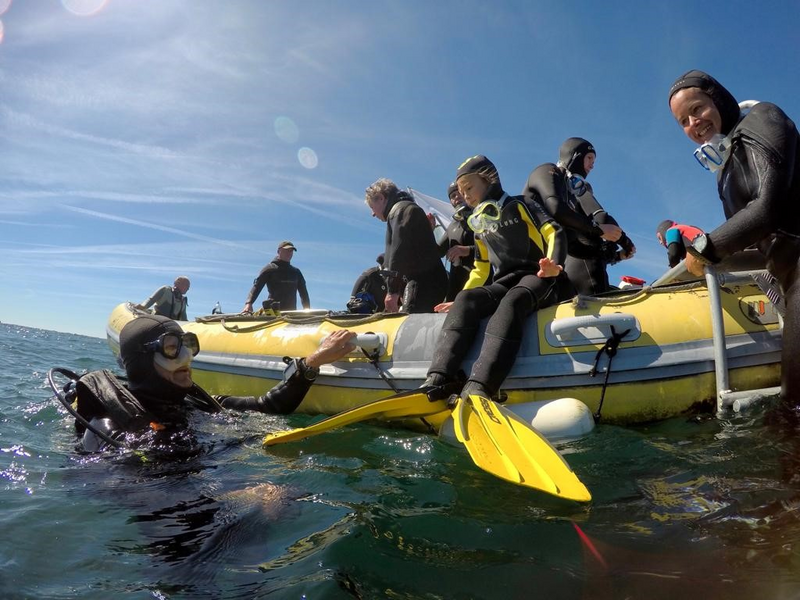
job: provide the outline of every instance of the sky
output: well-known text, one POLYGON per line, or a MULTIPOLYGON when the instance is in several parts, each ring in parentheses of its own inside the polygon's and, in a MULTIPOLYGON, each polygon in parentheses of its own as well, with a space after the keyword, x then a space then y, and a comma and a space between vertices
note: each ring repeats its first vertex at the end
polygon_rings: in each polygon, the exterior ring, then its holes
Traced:
POLYGON ((383 249, 385 228, 364 205, 364 188, 381 176, 441 199, 465 157, 485 153, 497 166, 505 191, 519 195, 532 168, 558 159, 558 147, 569 136, 585 137, 597 148, 597 163, 589 178, 599 200, 637 245, 636 257, 608 269, 613 284, 626 274, 652 281, 667 269, 666 251, 655 241, 655 225, 667 217, 711 230, 724 219, 713 176, 695 164, 693 146, 669 113, 667 91, 677 77, 694 67, 711 73, 739 99, 774 101, 792 118, 800 118, 800 2, 788 2, 495 1, 97 0, 0 0, 0 322, 103 337, 110 311, 123 301, 140 302, 180 274, 191 278, 188 318, 209 314, 217 301, 225 312, 239 312, 256 275, 274 256, 279 241, 290 240, 299 248, 292 263, 305 273, 313 308, 344 310, 354 280, 383 249))

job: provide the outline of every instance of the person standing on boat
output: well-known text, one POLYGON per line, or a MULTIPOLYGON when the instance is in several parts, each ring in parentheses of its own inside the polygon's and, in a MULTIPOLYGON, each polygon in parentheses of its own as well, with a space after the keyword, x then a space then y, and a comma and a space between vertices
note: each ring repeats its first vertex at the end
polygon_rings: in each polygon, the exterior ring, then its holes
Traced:
POLYGON ((697 276, 703 275, 705 266, 714 264, 736 252, 755 244, 766 257, 768 270, 779 282, 785 297, 785 313, 782 340, 782 397, 800 403, 800 369, 796 368, 800 349, 800 288, 797 281, 800 258, 800 213, 797 208, 800 197, 800 137, 793 121, 776 105, 766 102, 750 103, 751 109, 745 115, 733 95, 715 79, 702 71, 692 70, 679 77, 669 89, 669 105, 673 115, 689 139, 699 145, 694 154, 701 166, 716 174, 718 192, 727 220, 713 231, 697 235, 687 249, 685 264, 688 271, 697 276))
POLYGON ((108 371, 97 371, 81 376, 77 384, 77 411, 83 421, 75 423, 85 452, 103 451, 110 444, 104 437, 124 441, 127 446, 159 446, 164 447, 190 445, 189 415, 194 410, 212 413, 227 409, 275 414, 290 414, 299 406, 319 373, 319 366, 339 359, 356 348, 351 342, 356 334, 346 330, 339 330, 329 335, 315 352, 307 357, 291 361, 284 374, 285 380, 260 397, 212 396, 192 381, 191 361, 200 350, 198 338, 194 333, 185 333, 175 321, 161 316, 145 315, 128 322, 119 333, 120 359, 126 371, 128 382, 125 386, 108 371))
POLYGON ((154 312, 158 315, 181 321, 187 321, 187 311, 188 301, 185 295, 188 291, 190 287, 190 280, 184 276, 179 276, 174 281, 173 286, 163 286, 156 290, 143 304, 137 305, 138 308, 145 310, 155 305, 154 312))
POLYGON ((568 253, 565 265, 566 274, 579 294, 596 295, 613 289, 608 280, 607 265, 634 257, 636 246, 623 232, 614 218, 606 212, 594 196, 592 186, 585 180, 595 165, 596 151, 592 144, 583 138, 573 137, 568 139, 561 145, 558 164, 545 163, 532 170, 523 193, 526 202, 541 204, 565 230, 568 240, 568 253))
POLYGON ((437 311, 448 313, 439 336, 427 377, 423 385, 447 389, 455 382, 458 371, 478 332, 481 319, 490 317, 479 355, 461 395, 478 394, 491 399, 496 395, 513 365, 522 342, 525 320, 531 313, 570 297, 574 292, 563 270, 566 253, 566 236, 557 222, 534 202, 525 204, 520 197, 511 197, 503 191, 495 165, 482 154, 467 159, 458 168, 456 178, 457 185, 466 202, 473 211, 467 222, 475 234, 476 251, 474 267, 464 288, 454 301, 437 305, 437 311))
POLYGON ((700 229, 690 225, 680 224, 672 220, 667 219, 661 222, 658 226, 656 232, 656 236, 660 244, 667 248, 669 266, 674 267, 682 260, 686 257, 686 247, 691 245, 691 241, 697 236, 704 232, 700 229))
POLYGON ((367 269, 360 275, 354 284, 347 307, 350 312, 358 314, 369 314, 384 311, 384 301, 387 289, 386 282, 382 273, 384 261, 384 254, 382 253, 375 258, 378 266, 367 269))
POLYGON ((471 213, 471 209, 466 203, 460 193, 456 182, 452 182, 448 188, 448 199, 455 210, 452 221, 448 226, 442 239, 439 243, 440 252, 450 263, 448 282, 448 288, 445 301, 453 301, 458 293, 462 290, 474 265, 474 257, 475 249, 474 234, 467 224, 467 219, 471 213))
POLYGON ((294 253, 298 249, 289 241, 283 241, 278 245, 276 257, 260 271, 248 295, 242 312, 247 313, 253 312, 253 304, 266 284, 269 296, 267 302, 278 303, 280 310, 295 310, 297 306, 297 296, 299 292, 303 308, 308 310, 311 306, 305 280, 300 270, 290 264, 294 253))
POLYGON ((402 310, 411 313, 422 313, 433 312, 434 307, 445 298, 447 291, 447 273, 443 265, 431 226, 425 212, 408 193, 399 190, 395 183, 388 179, 383 178, 376 181, 365 190, 365 201, 374 217, 386 223, 384 268, 389 272, 387 293, 385 297, 385 312, 399 312, 401 296, 405 303, 402 310))

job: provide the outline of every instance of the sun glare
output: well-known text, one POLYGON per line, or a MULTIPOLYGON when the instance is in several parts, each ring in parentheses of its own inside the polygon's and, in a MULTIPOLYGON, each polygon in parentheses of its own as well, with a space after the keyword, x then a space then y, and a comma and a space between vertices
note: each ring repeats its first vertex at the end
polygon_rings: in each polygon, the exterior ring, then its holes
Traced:
POLYGON ((0 0, 0 16, 4 14, 9 8, 12 2, 12 0, 0 0))
POLYGON ((0 43, 2 43, 4 38, 4 26, 2 21, 0 19, 0 43))
POLYGON ((109 0, 60 0, 65 9, 74 15, 83 17, 96 15, 107 5, 109 0))
POLYGON ((315 152, 311 148, 303 147, 298 150, 298 159, 301 165, 307 169, 315 169, 318 165, 318 158, 315 152))
POLYGON ((296 143, 299 138, 299 130, 296 124, 291 118, 284 116, 280 116, 275 119, 274 126, 276 135, 283 141, 287 143, 296 143))

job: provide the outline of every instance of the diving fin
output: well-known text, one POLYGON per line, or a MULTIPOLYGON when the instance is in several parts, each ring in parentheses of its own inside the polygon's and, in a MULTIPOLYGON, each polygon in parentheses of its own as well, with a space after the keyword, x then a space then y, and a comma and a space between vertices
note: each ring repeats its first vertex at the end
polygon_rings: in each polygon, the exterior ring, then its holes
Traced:
POLYGON ((267 446, 294 441, 354 423, 371 419, 394 419, 423 417, 449 410, 445 399, 438 399, 441 395, 439 388, 428 387, 407 391, 348 410, 324 419, 307 427, 269 433, 264 438, 263 445, 267 446))
POLYGON ((545 437, 514 413, 489 399, 476 395, 469 395, 469 404, 496 448, 518 471, 518 482, 506 477, 502 477, 524 486, 534 488, 556 496, 581 502, 591 501, 591 494, 585 486, 578 478, 558 451, 547 441, 545 437))
POLYGON ((521 484, 521 477, 519 471, 506 455, 499 451, 468 402, 459 397, 452 413, 456 438, 463 443, 476 466, 491 474, 516 484, 521 484))

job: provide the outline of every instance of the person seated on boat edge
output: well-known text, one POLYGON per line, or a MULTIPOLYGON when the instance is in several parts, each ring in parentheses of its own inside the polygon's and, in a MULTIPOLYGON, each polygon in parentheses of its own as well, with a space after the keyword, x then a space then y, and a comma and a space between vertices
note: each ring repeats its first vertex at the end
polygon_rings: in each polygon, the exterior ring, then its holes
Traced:
POLYGON ((766 257, 768 270, 779 282, 785 298, 785 312, 782 341, 781 396, 795 404, 800 404, 800 370, 798 364, 800 353, 800 287, 798 280, 800 261, 800 212, 796 209, 800 196, 800 137, 794 122, 776 105, 768 102, 748 103, 751 109, 745 114, 733 95, 714 78, 702 71, 692 70, 680 76, 670 88, 668 99, 671 112, 687 136, 699 146, 693 154, 702 167, 716 174, 718 193, 723 205, 726 221, 709 233, 700 233, 687 248, 685 266, 690 273, 702 277, 706 264, 714 264, 754 244, 766 257))
POLYGON ((424 210, 415 203, 411 195, 401 190, 389 179, 381 178, 365 189, 365 202, 375 218, 386 223, 384 269, 392 273, 387 282, 388 290, 384 300, 385 312, 394 313, 399 312, 401 297, 405 302, 403 312, 414 313, 433 312, 433 308, 445 298, 447 287, 447 274, 442 262, 431 226, 424 210))
POLYGON ((607 213, 594 196, 593 189, 586 179, 595 166, 596 150, 590 142, 582 138, 572 137, 564 141, 559 150, 559 160, 557 164, 545 163, 535 168, 531 173, 523 190, 525 201, 539 203, 565 229, 568 241, 567 258, 564 266, 567 275, 579 294, 588 295, 599 294, 613 289, 608 280, 607 265, 634 257, 636 247, 622 230, 615 219, 607 213))
POLYGON ((187 313, 188 301, 185 295, 188 291, 190 287, 190 280, 184 276, 179 276, 174 281, 173 286, 163 286, 159 288, 143 303, 135 306, 142 310, 146 310, 155 305, 154 312, 158 315, 181 321, 187 321, 187 313))
POLYGON ((574 290, 562 268, 566 253, 566 236, 558 223, 535 202, 525 204, 521 196, 511 197, 503 191, 495 165, 486 156, 478 155, 467 159, 457 168, 456 181, 465 200, 473 211, 467 222, 475 234, 476 250, 475 263, 469 279, 454 301, 437 306, 437 311, 448 312, 438 338, 426 379, 423 385, 447 389, 455 382, 462 362, 477 335, 481 319, 490 317, 478 357, 461 394, 477 393, 490 398, 496 395, 514 363, 521 344, 526 318, 535 311, 574 296, 574 290), (490 266, 494 273, 489 277, 490 266))
POLYGON ((656 236, 660 244, 667 248, 669 266, 674 267, 682 260, 686 257, 686 247, 691 245, 691 241, 698 235, 704 232, 700 229, 690 225, 681 224, 669 219, 660 222, 656 230, 656 236))
POLYGON ((355 314, 370 314, 384 311, 384 301, 387 289, 387 285, 382 272, 384 261, 384 254, 380 253, 376 258, 378 266, 370 268, 361 273, 353 286, 350 299, 347 304, 348 311, 355 314))
POLYGON ((297 249, 291 241, 282 241, 277 247, 277 256, 260 271, 246 299, 242 313, 253 313, 253 304, 266 284, 268 292, 268 306, 279 302, 280 310, 295 310, 297 306, 297 297, 299 293, 303 308, 310 310, 311 306, 305 280, 301 271, 290 263, 297 249))
POLYGON ((439 243, 440 255, 446 258, 450 263, 448 279, 448 287, 445 302, 453 301, 458 293, 462 290, 474 265, 475 244, 474 239, 474 234, 467 224, 467 219, 471 213, 471 209, 465 202, 458 189, 456 182, 452 182, 449 186, 447 192, 450 203, 455 210, 452 221, 445 230, 445 234, 439 243))
MULTIPOLYGON (((299 406, 318 374, 320 366, 339 359, 356 348, 351 342, 356 334, 347 330, 339 330, 327 336, 318 349, 308 357, 291 361, 285 373, 285 380, 259 397, 247 396, 212 396, 192 381, 191 361, 199 351, 199 341, 194 333, 185 333, 175 321, 159 316, 138 317, 127 323, 120 332, 120 357, 129 381, 126 387, 108 371, 91 372, 81 377, 77 385, 77 411, 93 428, 114 439, 126 438, 127 444, 165 446, 186 443, 189 414, 194 409, 212 413, 227 409, 239 411, 257 411, 270 414, 290 414, 299 406)), ((82 436, 81 445, 85 452, 97 452, 107 448, 107 443, 95 432, 76 421, 77 433, 82 436)))

